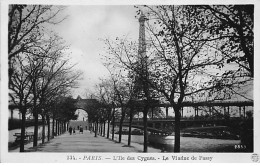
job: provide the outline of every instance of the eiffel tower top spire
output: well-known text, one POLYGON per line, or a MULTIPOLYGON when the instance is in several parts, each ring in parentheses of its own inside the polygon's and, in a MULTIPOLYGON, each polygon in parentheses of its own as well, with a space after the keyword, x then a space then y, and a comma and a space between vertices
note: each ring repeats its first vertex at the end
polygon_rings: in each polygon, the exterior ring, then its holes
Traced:
POLYGON ((141 14, 139 18, 139 46, 138 53, 140 57, 145 57, 146 48, 145 33, 145 22, 147 19, 141 10, 141 14))
POLYGON ((139 18, 139 22, 145 22, 147 19, 141 10, 141 14, 139 18))

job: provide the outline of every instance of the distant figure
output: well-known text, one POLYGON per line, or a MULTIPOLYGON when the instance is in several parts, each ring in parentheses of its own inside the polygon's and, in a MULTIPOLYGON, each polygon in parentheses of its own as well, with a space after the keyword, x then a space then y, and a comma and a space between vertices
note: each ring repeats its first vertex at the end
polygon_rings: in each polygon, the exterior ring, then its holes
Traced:
POLYGON ((80 124, 80 128, 79 126, 80 130, 80 131, 78 132, 83 134, 83 128, 80 124))
POLYGON ((165 147, 162 147, 161 150, 161 152, 166 152, 165 147))
POLYGON ((72 127, 70 125, 69 130, 70 136, 72 133, 72 127))
POLYGON ((78 131, 79 130, 79 126, 77 126, 78 131))
POLYGON ((87 127, 86 125, 86 129, 87 131, 87 127))
POLYGON ((75 126, 73 129, 73 135, 76 134, 75 130, 75 126))

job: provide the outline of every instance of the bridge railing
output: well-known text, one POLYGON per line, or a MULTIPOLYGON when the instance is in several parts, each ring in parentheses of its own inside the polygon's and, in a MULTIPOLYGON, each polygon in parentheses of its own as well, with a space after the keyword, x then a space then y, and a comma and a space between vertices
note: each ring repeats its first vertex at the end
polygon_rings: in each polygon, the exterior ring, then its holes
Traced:
MULTIPOLYGON (((181 121, 219 121, 228 120, 224 118, 225 117, 221 118, 211 117, 206 118, 200 117, 191 117, 187 118, 181 118, 181 121)), ((148 121, 175 121, 175 118, 173 117, 169 118, 148 118, 148 121)), ((141 122, 144 120, 141 118, 133 118, 132 122, 141 122)), ((229 120, 242 120, 245 118, 237 117, 230 117, 229 120)), ((125 119, 124 122, 124 123, 129 122, 129 119, 125 119)), ((117 122, 115 123, 119 123, 121 121, 118 119, 114 121, 117 122)))

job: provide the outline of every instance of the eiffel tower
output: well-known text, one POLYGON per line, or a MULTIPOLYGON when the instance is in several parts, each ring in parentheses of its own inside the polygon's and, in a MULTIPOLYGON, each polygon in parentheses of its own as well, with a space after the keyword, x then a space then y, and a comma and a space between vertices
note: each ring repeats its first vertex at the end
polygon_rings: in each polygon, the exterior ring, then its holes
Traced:
POLYGON ((145 22, 147 19, 143 13, 142 11, 141 14, 139 18, 139 35, 138 54, 138 59, 136 64, 136 68, 135 85, 134 90, 137 95, 137 98, 143 98, 143 92, 148 89, 144 89, 149 87, 145 86, 144 81, 148 76, 147 71, 147 63, 146 48, 145 29, 145 22))
POLYGON ((141 14, 141 15, 139 19, 139 45, 138 52, 139 58, 143 59, 144 57, 145 59, 146 53, 146 48, 145 33, 145 22, 147 19, 143 13, 142 11, 141 14))

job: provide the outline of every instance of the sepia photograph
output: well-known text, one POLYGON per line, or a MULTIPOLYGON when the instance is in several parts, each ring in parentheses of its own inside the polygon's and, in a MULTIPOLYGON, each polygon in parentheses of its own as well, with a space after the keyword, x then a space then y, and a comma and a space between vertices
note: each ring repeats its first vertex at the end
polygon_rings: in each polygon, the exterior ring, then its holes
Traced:
POLYGON ((254 37, 258 4, 255 0, 244 3, 219 3, 213 4, 199 3, 182 3, 178 1, 168 1, 161 4, 157 1, 149 2, 121 3, 117 0, 110 3, 100 0, 96 3, 68 3, 33 3, 29 1, 11 3, 4 0, 1 3, 1 147, 1 162, 150 162, 245 162, 254 163, 260 161, 259 132, 259 109, 254 109, 259 99, 256 81, 259 75, 254 57, 257 49, 254 43, 260 36, 254 37), (223 158, 223 153, 230 157, 223 158))

